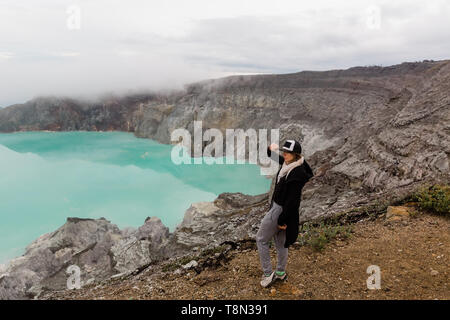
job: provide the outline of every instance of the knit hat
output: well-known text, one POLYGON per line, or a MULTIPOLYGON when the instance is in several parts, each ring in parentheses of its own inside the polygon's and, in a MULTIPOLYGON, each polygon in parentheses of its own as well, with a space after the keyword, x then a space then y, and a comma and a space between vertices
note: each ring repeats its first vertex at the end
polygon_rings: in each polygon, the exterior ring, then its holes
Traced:
POLYGON ((300 144, 298 141, 294 140, 286 140, 281 150, 286 152, 295 153, 301 154, 302 149, 300 144))

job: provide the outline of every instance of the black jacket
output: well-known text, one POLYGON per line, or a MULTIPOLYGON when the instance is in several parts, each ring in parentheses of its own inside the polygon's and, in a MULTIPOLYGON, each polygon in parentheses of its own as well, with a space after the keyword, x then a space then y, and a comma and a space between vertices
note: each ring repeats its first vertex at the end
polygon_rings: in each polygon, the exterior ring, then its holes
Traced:
MULTIPOLYGON (((271 208, 274 202, 282 206, 283 210, 278 219, 278 225, 286 225, 286 241, 284 247, 288 247, 296 241, 299 233, 299 210, 301 199, 301 195, 303 187, 314 175, 311 168, 305 159, 303 164, 292 169, 286 179, 286 176, 282 177, 278 183, 276 183, 272 197, 270 206, 271 208)), ((281 166, 284 161, 284 158, 280 155, 276 153, 272 154, 271 150, 268 147, 267 151, 267 155, 273 159, 278 161, 281 166)), ((275 182, 277 180, 281 167, 280 168, 277 173, 275 182)))

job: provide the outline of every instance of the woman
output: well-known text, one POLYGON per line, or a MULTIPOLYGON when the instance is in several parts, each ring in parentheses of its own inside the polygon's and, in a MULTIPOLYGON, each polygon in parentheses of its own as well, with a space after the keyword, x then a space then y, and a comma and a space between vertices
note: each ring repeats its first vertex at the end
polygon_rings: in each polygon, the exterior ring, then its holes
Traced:
POLYGON ((281 149, 282 156, 272 151, 278 150, 278 145, 273 144, 267 148, 267 155, 282 165, 277 174, 275 187, 271 200, 270 208, 262 220, 256 239, 261 264, 264 274, 262 278, 261 285, 266 287, 273 283, 276 279, 283 280, 287 278, 286 268, 288 253, 288 247, 296 241, 299 233, 299 209, 302 189, 306 182, 313 176, 313 172, 301 153, 302 150, 299 142, 295 140, 287 140, 281 149), (276 271, 272 271, 272 268, 269 249, 269 242, 273 237, 277 253, 277 266, 276 271))

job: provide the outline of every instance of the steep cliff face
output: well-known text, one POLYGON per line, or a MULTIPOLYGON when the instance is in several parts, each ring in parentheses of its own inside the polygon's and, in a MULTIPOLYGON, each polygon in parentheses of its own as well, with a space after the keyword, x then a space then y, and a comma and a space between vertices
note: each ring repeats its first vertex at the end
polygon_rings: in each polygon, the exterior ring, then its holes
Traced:
POLYGON ((203 129, 216 128, 224 132, 226 128, 280 129, 281 139, 296 138, 302 141, 304 152, 316 175, 305 187, 301 209, 302 220, 335 213, 368 202, 383 195, 391 196, 393 192, 402 192, 428 180, 449 180, 450 120, 450 61, 407 63, 389 67, 361 67, 323 72, 304 72, 280 75, 235 76, 216 80, 209 80, 187 86, 185 91, 168 94, 154 94, 111 99, 89 104, 70 99, 41 98, 0 110, 0 131, 7 132, 22 130, 112 130, 133 131, 136 136, 154 139, 163 143, 170 143, 170 133, 176 128, 185 128, 193 133, 193 120, 201 120, 203 129))
POLYGON ((0 132, 27 131, 40 130, 63 131, 79 130, 94 131, 105 131, 109 130, 128 131, 134 131, 129 120, 136 107, 136 103, 142 100, 146 101, 149 97, 134 96, 130 97, 105 99, 100 102, 93 102, 81 101, 70 98, 50 97, 42 97, 34 99, 23 104, 18 104, 7 107, 0 110, 0 132))

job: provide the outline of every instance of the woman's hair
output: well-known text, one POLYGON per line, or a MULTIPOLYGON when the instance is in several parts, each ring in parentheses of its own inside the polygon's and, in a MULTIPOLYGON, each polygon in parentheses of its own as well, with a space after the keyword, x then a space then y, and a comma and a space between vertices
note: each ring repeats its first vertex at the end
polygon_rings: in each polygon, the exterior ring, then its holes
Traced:
POLYGON ((299 160, 302 156, 302 154, 298 153, 289 152, 294 156, 294 160, 292 161, 296 161, 299 160))
POLYGON ((302 154, 298 153, 293 153, 293 154, 295 158, 295 160, 293 161, 295 161, 299 160, 302 156, 302 154))

